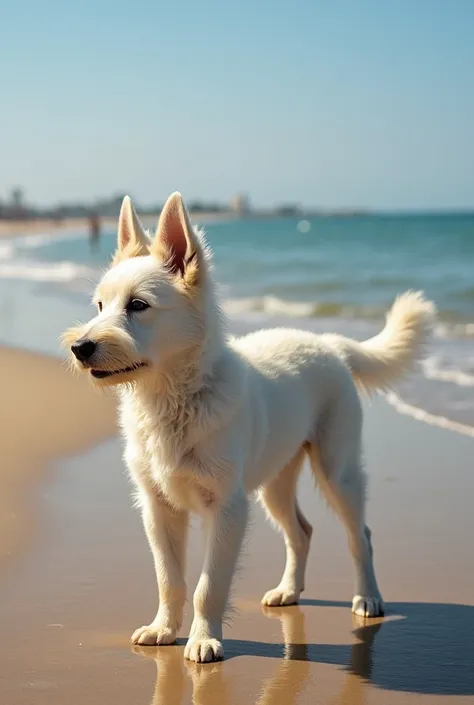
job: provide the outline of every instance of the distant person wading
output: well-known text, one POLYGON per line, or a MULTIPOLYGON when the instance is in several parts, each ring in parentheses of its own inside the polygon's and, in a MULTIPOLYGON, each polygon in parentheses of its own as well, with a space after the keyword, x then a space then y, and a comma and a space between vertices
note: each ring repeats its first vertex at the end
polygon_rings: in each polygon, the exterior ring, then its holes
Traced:
POLYGON ((96 213, 91 213, 89 217, 89 238, 91 250, 95 251, 98 249, 100 236, 100 219, 96 213))

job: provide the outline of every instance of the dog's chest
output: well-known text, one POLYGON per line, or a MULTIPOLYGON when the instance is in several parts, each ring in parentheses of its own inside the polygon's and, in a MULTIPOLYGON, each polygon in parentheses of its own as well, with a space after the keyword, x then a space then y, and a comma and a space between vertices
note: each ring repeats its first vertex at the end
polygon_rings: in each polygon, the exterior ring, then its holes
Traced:
POLYGON ((169 503, 179 509, 199 512, 211 506, 214 500, 215 494, 210 487, 209 479, 202 456, 195 444, 191 443, 190 434, 185 427, 156 420, 149 414, 145 414, 134 405, 122 406, 122 423, 127 440, 127 445, 136 461, 129 463, 131 472, 139 483, 154 487, 169 503))

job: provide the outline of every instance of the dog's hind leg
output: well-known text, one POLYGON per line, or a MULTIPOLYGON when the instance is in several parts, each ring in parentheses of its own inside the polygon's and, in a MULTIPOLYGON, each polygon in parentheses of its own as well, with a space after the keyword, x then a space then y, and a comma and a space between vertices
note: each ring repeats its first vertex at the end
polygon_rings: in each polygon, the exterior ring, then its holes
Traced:
POLYGON ((384 609, 382 597, 378 587, 373 564, 373 554, 370 529, 365 525, 365 500, 366 482, 360 459, 360 431, 361 419, 358 414, 347 416, 350 410, 341 403, 317 442, 310 445, 309 452, 312 469, 318 484, 328 503, 340 518, 346 529, 356 574, 356 586, 352 609, 355 614, 365 617, 376 617, 382 615, 384 609))
POLYGON ((283 575, 278 586, 265 594, 262 600, 262 604, 270 606, 280 606, 293 604, 297 602, 301 592, 304 588, 304 579, 312 529, 299 507, 296 496, 297 481, 306 452, 301 448, 296 455, 275 478, 262 488, 259 497, 269 516, 283 532, 286 546, 286 563, 283 575))

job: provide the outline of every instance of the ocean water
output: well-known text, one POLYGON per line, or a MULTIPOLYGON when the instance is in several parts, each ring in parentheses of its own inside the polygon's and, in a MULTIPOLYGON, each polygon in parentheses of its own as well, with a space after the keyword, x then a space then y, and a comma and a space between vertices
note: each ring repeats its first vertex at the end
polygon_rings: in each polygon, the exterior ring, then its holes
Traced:
MULTIPOLYGON (((387 399, 403 413, 408 413, 430 423, 446 426, 458 432, 474 435, 474 215, 445 215, 329 217, 242 220, 211 223, 204 227, 214 253, 214 267, 226 311, 239 331, 265 326, 286 325, 308 328, 317 332, 335 331, 360 339, 373 335, 383 324, 384 314, 396 295, 408 289, 422 289, 437 305, 439 317, 427 358, 418 371, 400 385, 387 399)), ((103 231, 99 251, 91 253, 85 231, 46 232, 0 241, 0 342, 60 354, 57 340, 62 330, 76 320, 86 320, 94 313, 89 303, 94 284, 107 264, 115 247, 116 232, 103 231)))

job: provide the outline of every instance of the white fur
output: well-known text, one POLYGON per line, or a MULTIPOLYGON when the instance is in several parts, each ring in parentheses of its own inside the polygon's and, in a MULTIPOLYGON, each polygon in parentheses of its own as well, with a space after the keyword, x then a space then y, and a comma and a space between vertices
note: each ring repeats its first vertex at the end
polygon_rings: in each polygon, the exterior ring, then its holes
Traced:
MULTIPOLYGON (((201 273, 196 289, 184 294, 179 275, 172 276, 152 251, 120 262, 106 274, 96 294, 103 299, 103 310, 86 328, 88 334, 102 341, 94 366, 111 370, 116 348, 124 336, 128 343, 116 360, 134 365, 144 360, 148 366, 119 378, 121 405, 120 419, 126 442, 125 460, 136 485, 146 533, 154 556, 159 593, 159 607, 154 621, 136 631, 131 639, 138 644, 172 644, 181 625, 185 594, 185 546, 189 512, 197 512, 205 518, 207 545, 204 566, 194 596, 194 619, 184 656, 194 661, 209 661, 223 657, 222 623, 234 571, 246 528, 249 495, 256 494, 284 536, 287 553, 286 567, 279 585, 263 596, 264 605, 288 605, 297 601, 304 586, 305 569, 312 529, 296 501, 296 484, 304 458, 308 455, 317 484, 346 527, 355 567, 356 583, 353 612, 371 618, 383 614, 383 604, 373 568, 370 532, 364 523, 365 479, 361 462, 362 410, 355 383, 367 390, 386 388, 419 358, 435 309, 420 293, 407 293, 397 299, 382 333, 364 344, 333 335, 318 336, 305 331, 285 329, 264 330, 239 338, 227 337, 212 283, 209 259, 202 237, 190 228, 179 195, 173 195, 165 226, 174 232, 160 235, 181 252, 184 241, 176 243, 181 227, 188 253, 196 250, 201 273), (148 297, 152 307, 132 319, 122 313, 128 296, 148 297), (108 356, 108 339, 114 342, 108 356)), ((145 234, 136 232, 137 243, 145 234)))

